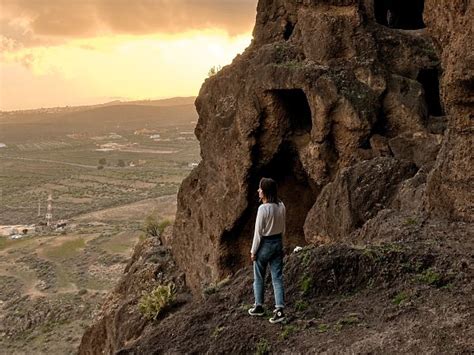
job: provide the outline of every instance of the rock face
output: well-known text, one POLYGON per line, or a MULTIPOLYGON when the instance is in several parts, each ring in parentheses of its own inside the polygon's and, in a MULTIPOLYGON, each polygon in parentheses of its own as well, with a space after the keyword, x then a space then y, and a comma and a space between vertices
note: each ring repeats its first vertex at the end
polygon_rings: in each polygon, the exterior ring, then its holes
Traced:
MULTIPOLYGON (((316 241, 314 236, 322 236, 325 241, 339 240, 361 225, 390 203, 411 208, 429 208, 435 215, 468 219, 472 218, 468 194, 457 199, 458 185, 466 192, 472 185, 472 169, 468 164, 471 154, 467 149, 472 142, 467 98, 459 99, 472 85, 471 80, 456 82, 460 75, 468 76, 470 68, 467 61, 458 69, 452 53, 454 47, 460 54, 461 46, 451 41, 469 40, 468 31, 461 31, 453 37, 438 37, 443 49, 442 64, 430 34, 442 33, 443 23, 430 27, 446 8, 456 12, 463 7, 433 0, 425 7, 438 14, 428 19, 428 29, 423 29, 423 1, 415 1, 396 9, 388 1, 330 0, 259 0, 253 41, 243 54, 236 57, 233 63, 205 81, 196 102, 199 118, 195 132, 200 142, 202 161, 183 182, 178 195, 178 211, 170 245, 176 261, 186 274, 186 282, 195 292, 210 283, 223 278, 249 263, 249 254, 258 200, 256 191, 260 177, 273 177, 279 185, 279 192, 288 210, 285 243, 288 248, 316 241), (424 183, 416 186, 403 181, 412 178, 420 168, 425 177, 435 165, 428 182, 428 204, 404 200, 411 195, 425 200, 424 183), (347 208, 326 210, 322 207, 329 201, 345 201, 347 208), (439 157, 435 164, 447 120, 449 129, 439 157), (442 86, 444 102, 440 98, 438 76, 445 69, 442 86), (363 190, 365 197, 353 203, 355 189, 363 190), (381 178, 377 186, 360 186, 376 180, 372 173, 381 178), (457 175, 463 169, 471 173, 457 175), (372 162, 377 156, 386 158, 372 162)), ((473 23, 466 23, 472 11, 471 3, 462 18, 448 24, 454 32, 473 23)))
POLYGON ((365 161, 339 171, 334 180, 324 187, 313 207, 308 214, 305 225, 307 229, 305 233, 307 239, 315 242, 328 240, 335 241, 347 241, 350 234, 355 230, 363 226, 365 222, 374 217, 381 210, 388 207, 396 194, 398 185, 415 173, 416 167, 412 164, 405 161, 401 162, 393 158, 377 158, 369 161, 365 161))
POLYGON ((474 144, 474 58, 473 31, 474 2, 459 0, 450 1, 446 0, 427 0, 425 13, 427 23, 430 31, 441 50, 441 57, 443 65, 443 75, 441 83, 442 98, 449 118, 448 127, 442 148, 437 160, 435 168, 429 177, 427 193, 430 211, 435 216, 472 222, 474 221, 474 156, 473 152, 474 144))

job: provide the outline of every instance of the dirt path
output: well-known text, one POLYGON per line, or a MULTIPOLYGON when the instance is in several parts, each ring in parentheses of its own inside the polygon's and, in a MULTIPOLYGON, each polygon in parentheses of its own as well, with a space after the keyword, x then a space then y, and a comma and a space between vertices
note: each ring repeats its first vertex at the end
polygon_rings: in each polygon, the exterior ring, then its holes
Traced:
MULTIPOLYGON (((44 159, 23 158, 19 157, 14 157, 2 156, 2 158, 7 159, 20 160, 29 161, 42 162, 49 163, 66 165, 71 166, 97 170, 97 166, 95 165, 89 165, 74 163, 59 161, 44 159)), ((104 167, 104 169, 115 170, 119 170, 124 168, 112 167, 104 167)))
POLYGON ((118 221, 129 220, 136 220, 143 221, 146 217, 154 212, 161 221, 167 219, 169 220, 174 219, 177 204, 176 195, 167 195, 156 198, 144 200, 121 206, 106 209, 77 216, 71 219, 76 222, 93 221, 109 221, 114 220, 118 221))

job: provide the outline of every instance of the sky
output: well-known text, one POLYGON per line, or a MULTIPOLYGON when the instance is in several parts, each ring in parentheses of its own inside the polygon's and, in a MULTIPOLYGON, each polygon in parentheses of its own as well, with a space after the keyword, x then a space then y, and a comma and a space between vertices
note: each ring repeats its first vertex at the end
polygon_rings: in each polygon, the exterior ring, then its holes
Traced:
POLYGON ((252 31, 255 20, 257 0, 0 0, 0 110, 11 110, 101 103, 113 100, 135 100, 197 95, 200 87, 211 67, 227 65, 250 44, 252 31))

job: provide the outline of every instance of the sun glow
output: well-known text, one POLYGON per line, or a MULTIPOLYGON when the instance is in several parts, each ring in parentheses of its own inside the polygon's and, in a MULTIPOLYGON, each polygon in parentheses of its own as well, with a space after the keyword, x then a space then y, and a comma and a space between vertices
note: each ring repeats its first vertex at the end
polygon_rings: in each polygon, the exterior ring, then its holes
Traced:
POLYGON ((251 37, 250 33, 231 37, 226 32, 215 30, 203 30, 170 35, 127 36, 121 35, 98 37, 90 39, 73 39, 61 45, 23 48, 3 52, 0 59, 0 109, 5 110, 94 103, 114 98, 129 99, 152 99, 164 97, 197 95, 200 87, 212 66, 229 64, 236 55, 244 50, 250 43, 251 37))

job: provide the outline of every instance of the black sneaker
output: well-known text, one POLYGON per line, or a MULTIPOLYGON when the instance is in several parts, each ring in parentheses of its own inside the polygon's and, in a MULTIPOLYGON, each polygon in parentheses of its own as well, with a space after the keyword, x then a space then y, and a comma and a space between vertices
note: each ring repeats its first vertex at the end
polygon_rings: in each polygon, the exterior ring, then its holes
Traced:
POLYGON ((264 311, 263 307, 260 304, 249 309, 248 312, 251 316, 263 316, 265 312, 264 311))
POLYGON ((273 311, 274 314, 273 317, 269 319, 270 323, 277 323, 285 321, 285 317, 284 315, 283 308, 278 308, 273 311))

